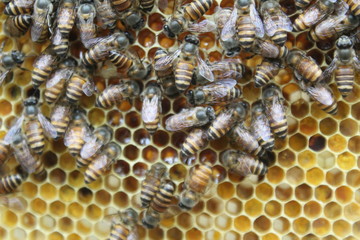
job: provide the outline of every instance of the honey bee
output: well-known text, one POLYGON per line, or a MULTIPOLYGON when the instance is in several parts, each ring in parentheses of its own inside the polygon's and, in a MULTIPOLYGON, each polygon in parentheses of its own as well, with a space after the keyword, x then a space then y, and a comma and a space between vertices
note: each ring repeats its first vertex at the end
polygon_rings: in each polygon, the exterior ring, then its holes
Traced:
MULTIPOLYGON (((158 80, 158 81, 161 85, 163 89, 164 94, 168 96, 172 96, 177 95, 178 91, 175 84, 175 77, 174 73, 172 69, 172 63, 169 63, 167 67, 166 68, 165 66, 163 70, 156 70, 155 72, 157 76, 158 80)), ((155 65, 161 59, 167 56, 169 52, 159 47, 155 53, 154 59, 155 65)))
POLYGON ((274 78, 279 72, 281 67, 281 63, 282 62, 277 59, 269 59, 265 58, 260 65, 257 65, 256 68, 254 78, 255 87, 260 88, 258 87, 262 87, 267 84, 268 84, 270 80, 274 78))
POLYGON ((40 111, 38 104, 38 99, 35 97, 30 97, 24 100, 24 112, 22 115, 11 128, 6 135, 4 139, 5 142, 9 143, 13 142, 13 139, 20 133, 23 126, 26 137, 30 147, 33 152, 41 156, 45 145, 45 137, 44 133, 49 137, 53 138, 57 137, 56 129, 54 127, 40 111))
POLYGON ((82 147, 80 154, 81 158, 86 159, 90 158, 96 154, 102 147, 108 143, 109 143, 112 138, 113 134, 113 130, 108 126, 106 124, 95 129, 92 134, 86 142, 82 147))
POLYGON ((115 142, 111 142, 107 144, 103 148, 102 152, 97 155, 94 160, 90 163, 88 167, 85 171, 84 176, 85 183, 88 184, 96 180, 103 175, 108 168, 113 164, 115 160, 121 153, 121 147, 117 144, 115 142))
MULTIPOLYGON (((28 143, 25 138, 21 133, 17 133, 12 139, 11 146, 12 147, 14 151, 14 155, 17 161, 21 166, 24 171, 29 174, 34 173, 39 175, 44 173, 45 171, 44 165, 37 155, 34 155, 29 147, 28 143)), ((19 178, 17 182, 23 178, 19 178)))
POLYGON ((90 137, 91 132, 83 112, 81 109, 75 109, 72 114, 71 122, 70 123, 65 133, 64 140, 64 145, 68 147, 69 151, 70 154, 74 157, 80 156, 80 154, 82 147, 85 143, 90 137))
POLYGON ((31 14, 32 10, 33 12, 33 7, 35 0, 12 0, 6 5, 4 10, 4 14, 8 15, 12 15, 14 16, 18 15, 31 14))
POLYGON ((252 107, 251 113, 251 131, 254 136, 260 144, 262 148, 263 148, 269 151, 272 151, 273 147, 274 147, 275 141, 272 133, 271 130, 269 121, 265 114, 265 108, 261 101, 262 100, 259 100, 254 103, 252 107))
POLYGON ((167 179, 166 179, 160 185, 158 190, 152 200, 149 207, 146 211, 142 219, 142 222, 145 227, 151 229, 156 227, 159 223, 161 216, 161 214, 165 212, 170 206, 173 198, 176 186, 175 185, 171 180, 167 179))
POLYGON ((264 175, 268 172, 268 168, 264 163, 257 159, 253 156, 247 153, 241 151, 231 150, 227 150, 221 154, 221 158, 220 162, 227 168, 235 173, 245 177, 251 174, 258 175, 264 175))
POLYGON ((189 173, 186 178, 184 184, 184 189, 180 195, 179 206, 182 209, 186 210, 190 210, 199 202, 201 198, 210 188, 213 182, 213 169, 211 163, 207 162, 202 163, 202 164, 194 166, 190 169, 189 173))
POLYGON ((138 30, 142 29, 145 25, 145 18, 144 20, 142 13, 137 9, 134 8, 123 12, 121 15, 121 20, 124 25, 134 30, 138 30))
POLYGON ((289 51, 287 47, 285 46, 281 46, 277 45, 270 41, 266 40, 257 39, 254 44, 250 51, 254 53, 262 56, 265 58, 275 58, 280 59, 284 58, 288 55, 289 51))
POLYGON ((0 195, 4 194, 8 194, 14 192, 23 182, 27 177, 27 175, 24 176, 24 174, 17 172, 16 173, 5 176, 0 178, 0 195))
POLYGON ((141 183, 141 191, 140 198, 142 206, 142 208, 148 208, 154 197, 158 191, 163 177, 165 176, 166 170, 167 170, 165 165, 161 163, 157 163, 153 164, 150 169, 146 174, 145 178, 141 183))
POLYGON ((204 125, 210 122, 214 119, 215 119, 215 113, 213 108, 211 107, 196 107, 194 108, 184 109, 180 112, 168 118, 165 123, 167 131, 177 131, 181 130, 185 128, 194 127, 199 127, 204 125))
POLYGON ((31 15, 25 14, 24 15, 12 16, 8 16, 5 22, 4 26, 4 30, 7 35, 11 37, 19 37, 25 34, 29 28, 31 24, 31 15))
POLYGON ((50 117, 51 123, 54 127, 56 130, 57 134, 57 138, 62 138, 65 133, 69 125, 71 119, 70 119, 72 111, 72 105, 70 104, 66 101, 62 99, 60 99, 55 105, 52 109, 52 111, 50 117))
POLYGON ((5 164, 5 163, 10 155, 11 151, 10 146, 9 148, 8 142, 7 144, 4 140, 0 140, 0 167, 5 164))
POLYGON ((66 55, 68 51, 69 47, 69 38, 67 37, 65 37, 61 34, 59 29, 57 28, 52 36, 51 40, 52 44, 52 47, 55 53, 60 57, 62 57, 66 55))
POLYGON ((220 39, 223 41, 227 41, 232 38, 233 38, 236 33, 238 37, 240 46, 246 51, 249 51, 254 43, 256 37, 261 38, 264 36, 265 32, 263 24, 258 12, 257 12, 254 0, 236 0, 234 4, 234 8, 228 20, 224 26, 221 32, 220 39))
POLYGON ((154 134, 156 131, 158 127, 160 120, 160 114, 162 110, 161 102, 162 98, 162 93, 160 88, 158 84, 154 83, 150 83, 145 89, 141 96, 143 101, 141 112, 142 120, 146 129, 150 134, 154 134))
POLYGON ((118 215, 118 220, 113 219, 110 233, 109 240, 117 240, 138 239, 137 233, 135 229, 133 228, 136 226, 138 218, 138 214, 131 208, 129 208, 124 211, 120 213, 120 212, 116 215, 118 215))
POLYGON ((321 69, 315 61, 315 60, 308 56, 303 52, 299 50, 291 50, 288 55, 286 59, 287 64, 293 69, 295 77, 300 80, 307 82, 316 82, 322 78, 323 73, 321 69))
POLYGON ((335 8, 335 0, 317 0, 316 2, 309 7, 295 19, 295 21, 293 25, 293 29, 296 31, 302 31, 315 25, 321 21, 333 12, 335 8))
POLYGON ((82 42, 84 46, 88 49, 95 43, 94 38, 96 41, 96 26, 94 22, 94 20, 96 16, 96 11, 95 6, 91 3, 82 3, 78 8, 77 14, 76 17, 77 21, 76 22, 77 28, 79 29, 81 42, 82 42))
POLYGON ((7 78, 9 75, 10 77, 13 70, 15 67, 22 69, 24 68, 21 68, 21 64, 23 63, 25 58, 25 54, 17 50, 13 50, 10 52, 3 52, 3 50, 5 43, 3 43, 0 48, 0 62, 2 70, 0 74, 0 87, 7 78))
POLYGON ((323 75, 325 79, 332 76, 334 73, 334 77, 337 84, 338 89, 344 98, 352 91, 354 83, 355 77, 355 72, 360 71, 360 63, 358 58, 353 48, 354 44, 350 37, 344 35, 339 38, 336 43, 336 49, 334 58, 326 70, 325 70, 323 75))
POLYGON ((214 82, 204 86, 199 86, 192 90, 188 91, 186 95, 189 101, 192 105, 209 104, 224 103, 233 101, 241 96, 241 90, 235 87, 237 83, 236 80, 230 79, 222 80, 214 82))
POLYGON ((209 126, 206 132, 207 139, 211 141, 212 140, 218 139, 220 138, 230 131, 230 130, 236 122, 243 121, 245 120, 249 106, 248 102, 243 101, 242 101, 230 104, 228 108, 226 108, 222 111, 220 113, 209 126))
POLYGON ((206 146, 207 142, 208 142, 206 138, 205 131, 201 129, 193 129, 185 139, 184 142, 181 147, 181 156, 187 157, 195 155, 196 151, 197 152, 206 146))
POLYGON ((57 23, 57 27, 62 35, 64 36, 68 36, 74 25, 75 21, 76 13, 75 4, 74 0, 62 0, 60 7, 58 8, 56 21, 57 23))
POLYGON ((281 9, 279 2, 272 0, 266 0, 261 6, 260 12, 264 22, 264 26, 266 34, 270 37, 275 44, 282 46, 284 45, 287 39, 287 32, 291 32, 293 27, 292 28, 292 23, 289 18, 281 9))
POLYGON ((91 75, 89 69, 86 69, 80 66, 73 72, 67 83, 67 86, 65 92, 66 99, 71 103, 73 103, 73 104, 78 102, 83 93, 87 96, 91 96, 95 90, 95 86, 92 77, 92 73, 91 75))
POLYGON ((49 47, 44 51, 35 59, 34 63, 34 67, 32 71, 32 84, 34 88, 37 88, 45 82, 49 77, 52 72, 55 68, 59 59, 52 48, 49 47))
POLYGON ((119 103, 127 98, 132 98, 138 96, 140 93, 140 88, 137 82, 135 81, 127 81, 125 82, 121 82, 118 84, 109 86, 102 92, 98 96, 96 100, 96 106, 98 107, 105 108, 109 108, 119 103))
POLYGON ((180 56, 180 58, 177 63, 173 65, 175 73, 175 82, 177 89, 181 92, 186 90, 189 86, 191 82, 193 73, 197 61, 197 65, 199 69, 199 74, 210 81, 214 81, 214 76, 210 68, 205 62, 199 55, 199 50, 198 48, 199 44, 199 40, 196 36, 192 35, 187 35, 185 38, 185 42, 179 49, 172 53, 157 60, 155 64, 154 69, 158 71, 161 70, 166 70, 171 63, 180 56))
POLYGON ((129 44, 129 40, 126 34, 118 32, 111 35, 110 36, 99 39, 98 42, 93 45, 86 51, 82 57, 82 62, 85 66, 90 67, 91 67, 95 66, 98 62, 103 61, 108 57, 111 50, 122 50, 126 48, 129 44))
POLYGON ((145 12, 150 12, 153 8, 155 4, 155 0, 141 0, 139 1, 141 9, 145 12))
POLYGON ((286 116, 286 112, 285 108, 283 104, 284 99, 281 96, 281 91, 279 87, 274 84, 270 84, 265 86, 262 93, 262 98, 263 104, 265 108, 265 113, 268 119, 269 119, 270 127, 273 133, 280 138, 284 139, 287 135, 288 129, 288 125, 286 116))
POLYGON ((40 43, 48 39, 49 34, 50 32, 49 30, 51 22, 51 15, 53 12, 53 3, 49 0, 36 0, 34 4, 34 9, 32 15, 31 37, 32 41, 40 43))
POLYGON ((109 0, 93 0, 97 15, 97 18, 100 22, 102 26, 102 28, 114 29, 116 26, 117 15, 111 4, 111 1, 109 0))
POLYGON ((358 1, 356 0, 344 0, 344 1, 349 7, 352 13, 355 17, 359 17, 360 15, 360 6, 358 1))

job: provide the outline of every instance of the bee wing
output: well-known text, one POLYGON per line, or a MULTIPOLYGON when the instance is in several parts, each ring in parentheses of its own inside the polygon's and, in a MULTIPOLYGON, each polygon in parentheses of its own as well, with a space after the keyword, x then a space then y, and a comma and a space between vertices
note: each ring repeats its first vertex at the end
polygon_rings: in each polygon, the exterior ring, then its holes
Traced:
POLYGON ((176 131, 193 126, 196 120, 192 115, 193 111, 193 109, 183 109, 179 114, 172 116, 166 120, 165 124, 168 131, 176 131), (172 124, 175 123, 176 121, 176 124, 172 124), (176 118, 176 120, 173 119, 176 118), (170 122, 173 121, 172 123, 170 122))
POLYGON ((159 99, 157 95, 156 95, 151 98, 152 99, 146 98, 144 99, 142 107, 141 115, 144 122, 150 122, 155 120, 158 115, 159 109, 158 110, 159 103, 159 99))
POLYGON ((69 9, 71 8, 65 8, 63 9, 59 8, 59 11, 61 11, 61 14, 58 13, 57 16, 62 16, 58 18, 58 25, 68 25, 70 20, 72 19, 75 13, 74 9, 73 8, 69 9))
POLYGON ((220 40, 226 41, 232 38, 236 33, 236 22, 238 17, 237 10, 235 7, 234 8, 228 20, 225 24, 221 32, 220 38, 222 39, 220 40))
POLYGON ((353 66, 355 67, 356 71, 360 71, 360 62, 357 56, 356 55, 353 59, 353 66))
POLYGON ((46 88, 50 88, 54 86, 63 79, 65 79, 67 81, 72 76, 73 72, 73 70, 65 68, 66 69, 60 69, 56 71, 55 72, 50 78, 47 82, 46 84, 46 88))
POLYGON ((336 1, 334 12, 333 14, 339 16, 346 14, 349 8, 349 5, 344 1, 340 1, 332 0, 331 2, 335 3, 336 1))
POLYGON ((197 56, 198 66, 199 70, 199 74, 203 77, 207 79, 209 81, 213 82, 214 80, 214 75, 208 64, 198 55, 197 56))
POLYGON ((85 95, 87 96, 91 96, 93 94, 95 87, 94 82, 92 80, 88 80, 87 82, 83 84, 82 89, 85 95))
POLYGON ((87 159, 91 157, 103 146, 103 142, 99 141, 95 136, 92 136, 83 146, 81 150, 80 154, 83 159, 87 159))
POLYGON ((8 208, 13 210, 20 211, 25 211, 27 207, 26 201, 23 198, 15 197, 0 196, 0 204, 3 205, 8 208))
POLYGON ((187 30, 191 32, 203 33, 208 32, 212 32, 216 30, 216 24, 212 21, 208 20, 204 20, 198 23, 190 23, 187 30))
POLYGON ((318 84, 314 86, 312 86, 307 88, 307 92, 317 101, 322 104, 328 106, 332 104, 334 99, 331 90, 324 85, 320 85, 318 84))
POLYGON ((223 80, 217 81, 208 85, 201 87, 203 90, 211 92, 211 95, 216 98, 221 98, 227 95, 229 88, 233 88, 237 83, 237 81, 233 79, 227 79, 223 80))
POLYGON ((157 71, 166 70, 171 63, 180 55, 181 51, 181 49, 179 49, 171 53, 155 62, 154 69, 157 71))
POLYGON ((2 85, 2 84, 6 78, 8 74, 10 71, 11 70, 7 70, 3 72, 2 72, 0 76, 0 85, 2 85))
POLYGON ((316 7, 312 6, 307 10, 305 11, 303 20, 305 25, 311 25, 312 23, 317 21, 317 20, 322 14, 316 7))
POLYGON ((267 35, 271 37, 272 36, 275 34, 276 30, 281 29, 283 29, 289 32, 291 32, 293 27, 292 28, 292 23, 285 13, 281 11, 278 11, 279 14, 276 17, 279 19, 276 21, 274 21, 271 15, 266 11, 263 17, 264 17, 264 25, 267 35))
POLYGON ((331 76, 333 72, 337 67, 337 58, 336 55, 328 67, 324 70, 321 80, 322 78, 322 80, 327 79, 331 76))
POLYGON ((22 115, 10 129, 4 138, 4 142, 7 144, 8 144, 12 143, 13 137, 18 134, 20 133, 22 124, 24 119, 24 115, 22 115))
POLYGON ((283 116, 287 116, 284 114, 285 110, 285 109, 280 98, 278 97, 273 97, 271 105, 271 112, 273 112, 272 117, 273 115, 274 120, 278 122, 283 120, 283 116))
POLYGON ((34 13, 32 17, 32 23, 33 23, 31 27, 31 35, 32 41, 37 41, 40 37, 42 33, 44 28, 43 26, 46 25, 47 18, 49 11, 49 7, 46 11, 39 13, 38 11, 34 11, 34 13))
POLYGON ((69 126, 66 131, 64 137, 64 145, 68 147, 72 143, 72 139, 74 135, 75 137, 75 131, 71 128, 73 127, 69 126))
POLYGON ((342 22, 346 16, 347 15, 339 15, 335 17, 332 16, 327 18, 323 21, 316 25, 315 29, 314 30, 318 36, 324 36, 326 37, 331 29, 334 29, 333 31, 337 32, 341 32, 347 30, 351 30, 348 28, 351 28, 351 25, 345 24, 340 24, 341 20, 342 22), (324 32, 324 29, 328 29, 326 30, 324 32), (336 28, 336 31, 335 29, 333 28, 336 28))
POLYGON ((105 154, 101 154, 100 156, 96 157, 96 159, 91 163, 94 169, 105 169, 110 166, 110 165, 112 162, 110 158, 105 154))
POLYGON ((47 136, 52 138, 56 138, 57 136, 57 132, 55 128, 50 122, 43 114, 39 113, 38 115, 38 119, 41 125, 45 131, 44 131, 47 136))
POLYGON ((212 71, 221 71, 223 72, 219 75, 217 75, 221 78, 227 78, 234 74, 238 74, 240 75, 243 73, 235 70, 237 69, 226 70, 227 68, 227 64, 230 63, 235 63, 240 65, 241 63, 240 59, 230 58, 232 59, 226 59, 216 62, 212 63, 210 67, 212 71))
POLYGON ((253 23, 255 27, 256 31, 256 36, 260 38, 262 38, 264 36, 265 32, 263 23, 259 15, 259 14, 256 9, 255 4, 250 4, 250 16, 251 20, 253 23))

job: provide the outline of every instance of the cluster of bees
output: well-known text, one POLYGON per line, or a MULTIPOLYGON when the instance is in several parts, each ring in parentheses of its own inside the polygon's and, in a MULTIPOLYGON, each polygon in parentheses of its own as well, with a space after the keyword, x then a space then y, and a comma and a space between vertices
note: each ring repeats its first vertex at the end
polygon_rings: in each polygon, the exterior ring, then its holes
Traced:
MULTIPOLYGON (((227 136, 234 147, 223 152, 219 161, 230 170, 244 176, 251 174, 264 175, 267 171, 266 156, 274 147, 275 137, 286 139, 288 129, 285 104, 279 87, 270 81, 287 65, 293 70, 296 82, 328 114, 337 114, 337 102, 328 84, 333 75, 341 94, 344 98, 352 91, 355 73, 360 67, 353 45, 359 42, 358 34, 349 35, 359 26, 360 6, 355 0, 318 0, 311 4, 309 0, 295 0, 299 13, 293 23, 276 0, 268 0, 257 2, 253 0, 236 0, 231 8, 217 8, 212 19, 201 20, 215 0, 195 0, 186 4, 176 1, 173 15, 164 21, 163 32, 168 38, 176 38, 181 34, 188 32, 180 46, 174 52, 159 48, 155 54, 153 63, 141 58, 129 48, 136 38, 132 34, 145 26, 145 15, 167 1, 143 0, 13 0, 6 2, 4 14, 8 15, 4 28, 9 37, 18 38, 30 31, 31 40, 39 44, 51 38, 51 44, 34 60, 31 77, 33 88, 42 92, 46 103, 53 106, 49 120, 42 114, 39 107, 39 96, 30 96, 25 100, 23 113, 0 142, 0 163, 4 164, 12 151, 20 165, 14 173, 0 178, 0 194, 12 193, 30 174, 44 174, 46 170, 39 157, 43 152, 46 138, 63 139, 70 153, 77 161, 77 168, 85 167, 85 183, 89 184, 103 175, 121 153, 121 147, 113 140, 113 129, 106 125, 94 129, 88 124, 84 110, 77 105, 83 94, 90 96, 97 93, 96 107, 110 109, 124 100, 141 97, 143 103, 141 113, 144 126, 150 134, 155 133, 159 126, 161 115, 161 102, 164 97, 186 96, 189 106, 165 120, 165 130, 170 131, 191 130, 179 150, 183 159, 191 158, 211 141, 227 136), (336 40, 336 48, 333 60, 323 72, 317 62, 302 51, 285 47, 288 32, 309 30, 309 38, 313 41, 336 40), (262 90, 261 99, 251 105, 240 98, 242 93, 237 83, 244 75, 245 67, 238 57, 243 51, 263 56, 263 61, 255 68, 254 85, 262 90), (127 80, 108 86, 101 92, 97 91, 93 78, 99 64, 109 60, 116 70, 125 71, 127 80), (216 62, 205 61, 200 55, 200 42, 196 33, 215 32, 224 51, 224 59, 216 62), (75 25, 84 49, 78 60, 69 55, 70 34, 75 25), (154 72, 157 80, 151 80, 142 90, 138 82, 152 77, 154 72), (121 30, 116 26, 119 21, 125 27, 121 30), (250 111, 252 120, 247 121, 250 111)), ((144 210, 141 223, 148 228, 154 228, 174 203, 175 185, 167 176, 167 167, 159 162, 152 165, 141 185, 141 203, 144 210)), ((191 168, 178 199, 177 207, 181 210, 189 210, 198 203, 214 181, 212 166, 208 161, 191 168)), ((114 216, 110 239, 129 239, 137 223, 138 215, 133 209, 128 209, 114 216)), ((20 68, 26 56, 19 49, 1 53, 2 72, 0 76, 1 83, 10 76, 13 69, 20 68)))

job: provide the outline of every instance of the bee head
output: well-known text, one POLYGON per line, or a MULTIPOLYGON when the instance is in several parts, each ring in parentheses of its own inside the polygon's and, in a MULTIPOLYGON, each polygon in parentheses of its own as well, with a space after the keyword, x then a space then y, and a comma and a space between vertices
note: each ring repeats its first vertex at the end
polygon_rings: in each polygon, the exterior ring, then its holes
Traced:
POLYGON ((342 36, 338 39, 336 43, 336 47, 340 49, 347 49, 352 47, 353 46, 353 42, 350 37, 349 37, 345 35, 342 36))
POLYGON ((68 67, 72 68, 77 66, 78 64, 75 58, 71 57, 68 57, 62 61, 59 66, 61 68, 68 67))
POLYGON ((207 107, 206 110, 206 114, 209 120, 210 121, 214 120, 216 117, 214 109, 211 107, 207 107))
POLYGON ((154 164, 151 167, 151 171, 153 171, 154 172, 154 176, 161 177, 164 175, 167 169, 165 165, 159 162, 154 164))
POLYGON ((251 4, 251 0, 236 0, 236 5, 241 8, 246 7, 251 4))
POLYGON ((303 54, 302 53, 300 50, 291 50, 287 55, 286 59, 286 63, 292 65, 296 65, 301 58, 303 54))
POLYGON ((237 120, 241 121, 245 119, 248 113, 248 111, 250 107, 249 103, 248 103, 244 101, 240 101, 240 102, 235 103, 231 106, 234 108, 234 114, 237 120))
POLYGON ((88 3, 84 3, 79 7, 79 11, 83 14, 88 14, 92 12, 93 12, 94 8, 93 5, 92 5, 88 3))
POLYGON ((103 142, 109 142, 112 137, 113 133, 112 128, 111 129, 108 125, 105 125, 101 126, 95 130, 98 134, 102 136, 102 137, 105 141, 103 142))
POLYGON ((20 64, 22 64, 23 63, 25 58, 25 54, 17 50, 13 50, 11 53, 11 56, 15 63, 20 64))
POLYGON ((195 105, 195 101, 194 92, 193 90, 189 90, 186 94, 187 99, 190 104, 195 105))
POLYGON ((133 209, 132 208, 128 208, 121 214, 122 220, 122 222, 126 225, 130 226, 134 226, 136 224, 138 217, 138 216, 137 212, 133 209))
POLYGON ((180 200, 178 204, 179 207, 184 210, 191 210, 197 203, 199 199, 198 195, 193 192, 194 191, 189 190, 184 190, 180 196, 180 200))
POLYGON ((31 96, 24 100, 24 106, 34 106, 38 104, 38 100, 35 96, 31 96))
POLYGON ((262 95, 263 99, 270 99, 275 96, 279 95, 280 91, 281 92, 279 87, 276 85, 272 83, 267 85, 263 88, 263 90, 262 95))
POLYGON ((73 120, 79 120, 83 118, 84 114, 86 114, 85 110, 84 110, 80 108, 76 108, 76 110, 75 108, 72 114, 73 120))
POLYGON ((46 0, 39 0, 36 2, 36 6, 41 9, 43 9, 47 8, 50 3, 50 1, 46 0))
POLYGON ((234 157, 235 153, 236 155, 236 150, 230 149, 229 149, 225 151, 220 154, 220 162, 223 166, 227 168, 231 167, 231 166, 234 161, 235 160, 236 162, 236 159, 234 157))
POLYGON ((133 12, 133 13, 129 15, 129 16, 125 18, 125 23, 130 26, 134 29, 137 30, 143 28, 145 24, 145 22, 140 13, 141 12, 133 12))
POLYGON ((165 35, 170 38, 174 38, 180 33, 183 31, 183 23, 182 19, 172 17, 168 22, 168 23, 164 25, 163 30, 165 35))
POLYGON ((166 37, 171 38, 175 38, 175 35, 171 30, 170 26, 167 24, 166 23, 163 27, 163 31, 166 36, 166 37))
POLYGON ((193 44, 197 46, 199 46, 200 41, 199 40, 197 36, 189 34, 189 36, 188 34, 185 38, 185 42, 193 44))
POLYGON ((261 100, 259 100, 255 102, 254 103, 252 106, 252 113, 256 114, 261 113, 263 112, 264 108, 261 100))
POLYGON ((139 84, 135 81, 132 80, 127 82, 126 83, 133 93, 133 95, 137 95, 136 96, 140 94, 140 88, 139 84))

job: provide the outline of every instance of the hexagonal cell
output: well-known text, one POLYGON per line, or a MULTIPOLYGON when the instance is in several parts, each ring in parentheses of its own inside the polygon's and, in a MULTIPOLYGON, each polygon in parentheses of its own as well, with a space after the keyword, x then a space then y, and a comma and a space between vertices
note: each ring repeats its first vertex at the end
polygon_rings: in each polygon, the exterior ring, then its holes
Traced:
POLYGON ((314 166, 316 162, 316 155, 311 151, 307 150, 303 152, 301 152, 298 156, 298 161, 301 167, 305 168, 306 169, 310 168, 314 166))
POLYGON ((241 182, 243 183, 238 184, 236 190, 237 196, 241 199, 249 199, 253 194, 254 190, 252 184, 245 182, 241 182))
POLYGON ((354 169, 347 173, 346 178, 346 180, 347 184, 353 187, 358 187, 360 184, 360 171, 356 169, 354 169))
POLYGON ((234 219, 234 225, 237 230, 241 232, 245 232, 249 231, 251 227, 251 223, 250 219, 246 216, 240 216, 234 219))
POLYGON ((22 225, 26 228, 32 228, 36 226, 36 220, 37 220, 35 216, 33 214, 29 213, 24 213, 26 214, 22 215, 21 220, 22 225))
POLYGON ((209 214, 205 213, 202 213, 196 217, 196 222, 199 227, 205 230, 206 229, 208 229, 212 227, 213 223, 213 219, 209 214))
POLYGON ((59 220, 58 222, 59 228, 62 232, 72 232, 74 228, 74 225, 73 220, 67 217, 65 217, 60 219, 59 220))
POLYGON ((127 176, 130 172, 130 166, 128 162, 127 161, 119 160, 121 161, 116 161, 114 165, 113 166, 114 172, 121 177, 127 176))
POLYGON ((272 225, 270 219, 265 216, 260 216, 254 221, 253 226, 256 231, 262 233, 269 231, 272 225))
POLYGON ((230 229, 232 224, 232 220, 229 216, 225 214, 221 214, 215 218, 215 226, 222 231, 226 231, 230 229))
POLYGON ((321 168, 326 169, 332 168, 335 164, 335 156, 332 152, 328 151, 324 151, 320 153, 319 153, 317 158, 317 162, 318 164, 321 168))
POLYGON ((335 196, 338 202, 342 204, 345 204, 349 202, 353 199, 353 192, 349 187, 345 186, 341 186, 335 190, 335 196))
POLYGON ((293 217, 298 217, 301 213, 301 206, 298 202, 294 201, 289 201, 289 202, 285 204, 284 209, 285 214, 290 217, 295 218, 293 217))
POLYGON ((229 199, 231 200, 226 201, 226 205, 225 208, 228 213, 234 215, 238 215, 242 210, 242 203, 239 199, 235 198, 229 199))
POLYGON ((279 185, 275 188, 275 194, 276 198, 282 201, 286 201, 290 199, 292 195, 293 191, 292 187, 289 185, 285 183, 283 183, 279 185))
POLYGON ((360 153, 360 136, 355 136, 351 138, 350 139, 348 142, 348 149, 352 152, 357 154, 360 153))
POLYGON ((215 214, 219 214, 223 211, 224 207, 224 202, 222 201, 218 198, 210 198, 206 203, 206 209, 211 213, 215 214))
POLYGON ((349 170, 353 168, 355 168, 354 167, 356 163, 356 159, 354 155, 348 152, 343 152, 345 153, 340 154, 337 159, 337 164, 341 169, 345 170, 349 170))
POLYGON ((86 209, 85 214, 86 212, 86 216, 88 219, 95 220, 100 220, 98 219, 102 216, 102 212, 101 208, 94 204, 89 205, 86 209))
POLYGON ((129 192, 136 192, 139 188, 139 181, 135 178, 131 176, 128 177, 123 180, 123 184, 124 190, 125 190, 129 192))
POLYGON ((306 172, 306 179, 309 184, 315 185, 319 185, 324 179, 324 174, 322 170, 316 167, 311 169, 306 172))
POLYGON ((182 239, 183 237, 183 232, 177 228, 173 227, 175 228, 172 228, 167 231, 167 236, 166 234, 167 239, 172 240, 178 239, 178 238, 182 239))
POLYGON ((39 222, 40 227, 44 230, 49 231, 53 231, 51 230, 55 229, 56 225, 56 221, 55 220, 52 216, 48 215, 43 215, 45 216, 41 216, 39 222))
POLYGON ((295 162, 296 157, 294 153, 294 152, 289 149, 286 149, 278 154, 278 160, 279 164, 285 167, 289 167, 293 165, 295 162))
POLYGON ((31 200, 30 206, 34 212, 41 214, 44 214, 46 212, 47 206, 46 202, 39 198, 37 198, 32 201, 31 200))
POLYGON ((59 216, 60 217, 64 215, 66 208, 65 204, 61 203, 63 202, 57 201, 53 201, 55 202, 52 202, 49 206, 50 213, 56 216, 59 216))
POLYGON ((266 183, 262 183, 257 186, 255 191, 257 198, 258 198, 263 201, 265 201, 271 198, 273 194, 273 190, 272 186, 266 183))
POLYGON ((339 237, 343 238, 351 233, 351 226, 349 222, 343 220, 339 220, 335 222, 334 221, 332 228, 334 233, 339 237))
POLYGON ((295 189, 295 195, 298 200, 303 201, 307 201, 311 198, 313 194, 313 190, 312 189, 309 185, 305 184, 304 184, 297 186, 295 189))
POLYGON ((314 134, 316 135, 311 136, 309 140, 309 148, 315 151, 319 151, 323 150, 326 146, 326 140, 323 136, 319 134, 314 134))
POLYGON ((197 229, 194 228, 190 229, 190 230, 186 232, 186 239, 190 239, 188 240, 192 239, 197 240, 203 239, 203 235, 202 232, 197 229))
POLYGON ((340 203, 335 202, 331 202, 327 204, 326 204, 324 208, 324 214, 327 218, 332 219, 336 219, 340 217, 342 213, 342 207, 338 204, 340 203))
POLYGON ((311 135, 317 132, 318 130, 318 125, 317 121, 313 118, 312 117, 308 117, 303 119, 300 121, 300 131, 305 134, 307 135, 311 135))
POLYGON ((260 215, 261 214, 263 210, 263 206, 262 202, 261 202, 256 199, 251 199, 245 203, 245 205, 244 209, 246 213, 250 216, 255 217, 260 215))
POLYGON ((321 185, 315 189, 315 196, 319 201, 326 202, 331 200, 332 196, 332 189, 325 185, 321 185))
POLYGON ((275 231, 283 235, 284 234, 288 232, 290 228, 290 222, 286 218, 282 217, 275 219, 273 223, 273 227, 275 231))
POLYGON ((76 202, 74 202, 69 205, 67 209, 69 216, 74 217, 72 218, 76 218, 78 219, 82 217, 84 212, 83 206, 76 202))
POLYGON ((360 120, 360 103, 357 103, 351 106, 351 114, 356 120, 360 120))
POLYGON ((326 173, 326 180, 330 185, 334 186, 338 186, 342 184, 344 180, 344 175, 343 171, 340 170, 336 168, 334 168, 326 173))
POLYGON ((57 189, 52 184, 46 183, 40 187, 40 195, 46 200, 50 200, 54 199, 57 195, 57 189))
POLYGON ((340 127, 339 129, 342 134, 346 136, 351 136, 355 135, 358 131, 359 130, 358 125, 358 123, 352 119, 346 119, 340 122, 340 127))
POLYGON ((265 208, 265 213, 271 217, 274 217, 280 215, 280 214, 282 210, 282 205, 278 202, 273 200, 266 203, 265 208))
POLYGON ((310 229, 310 223, 308 219, 301 217, 297 219, 293 222, 293 228, 295 232, 302 235, 307 233, 310 229))
POLYGON ((322 212, 322 208, 320 204, 318 202, 314 201, 308 201, 304 206, 304 214, 309 218, 314 218, 318 217, 321 213, 322 212))
POLYGON ((333 151, 336 152, 340 152, 344 151, 347 145, 347 143, 346 139, 342 136, 338 134, 335 135, 329 138, 328 143, 329 148, 333 151))
POLYGON ((274 167, 269 168, 268 173, 267 172, 266 176, 270 183, 276 184, 282 181, 284 177, 285 174, 283 169, 277 166, 272 166, 274 167))

